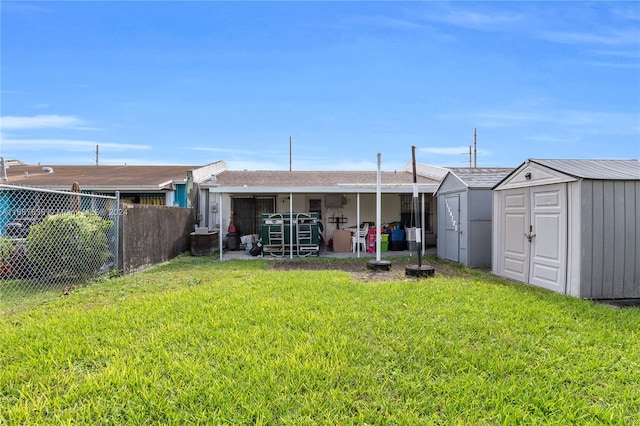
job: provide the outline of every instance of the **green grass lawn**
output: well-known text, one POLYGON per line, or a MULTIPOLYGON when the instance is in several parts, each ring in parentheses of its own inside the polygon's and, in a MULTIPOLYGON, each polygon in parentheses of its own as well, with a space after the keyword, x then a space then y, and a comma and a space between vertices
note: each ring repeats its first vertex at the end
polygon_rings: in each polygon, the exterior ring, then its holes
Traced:
POLYGON ((460 269, 455 277, 390 282, 353 280, 349 273, 337 271, 273 271, 266 260, 221 262, 185 256, 147 271, 90 285, 31 307, 0 317, 0 424, 547 424, 640 424, 640 309, 619 310, 501 280, 481 273, 460 269))

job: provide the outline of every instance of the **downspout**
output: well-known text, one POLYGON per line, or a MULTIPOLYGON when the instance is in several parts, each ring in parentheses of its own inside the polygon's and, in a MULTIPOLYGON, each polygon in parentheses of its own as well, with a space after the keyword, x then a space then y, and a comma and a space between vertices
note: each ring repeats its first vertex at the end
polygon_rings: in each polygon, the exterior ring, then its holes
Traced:
POLYGON ((190 208, 192 207, 193 203, 192 204, 193 188, 193 175, 192 171, 188 171, 187 173, 186 192, 186 203, 185 207, 190 208))

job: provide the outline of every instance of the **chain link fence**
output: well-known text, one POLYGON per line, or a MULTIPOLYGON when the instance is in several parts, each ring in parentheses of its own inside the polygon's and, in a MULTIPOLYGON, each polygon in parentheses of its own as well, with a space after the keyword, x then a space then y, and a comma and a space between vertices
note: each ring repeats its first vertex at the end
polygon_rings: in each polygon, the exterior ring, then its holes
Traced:
POLYGON ((72 286, 79 285, 117 268, 118 258, 118 230, 119 202, 118 197, 96 195, 81 193, 77 186, 73 192, 57 191, 5 185, 0 185, 0 299, 4 308, 13 301, 17 304, 19 298, 49 291, 59 291, 72 286))

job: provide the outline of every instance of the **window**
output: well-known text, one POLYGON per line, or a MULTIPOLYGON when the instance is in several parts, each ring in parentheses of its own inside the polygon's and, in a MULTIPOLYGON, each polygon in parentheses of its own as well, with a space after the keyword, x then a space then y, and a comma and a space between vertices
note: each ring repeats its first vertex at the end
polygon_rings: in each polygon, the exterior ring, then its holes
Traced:
POLYGON ((323 200, 314 198, 312 199, 308 199, 308 211, 311 213, 317 213, 319 219, 322 219, 322 201, 323 200))

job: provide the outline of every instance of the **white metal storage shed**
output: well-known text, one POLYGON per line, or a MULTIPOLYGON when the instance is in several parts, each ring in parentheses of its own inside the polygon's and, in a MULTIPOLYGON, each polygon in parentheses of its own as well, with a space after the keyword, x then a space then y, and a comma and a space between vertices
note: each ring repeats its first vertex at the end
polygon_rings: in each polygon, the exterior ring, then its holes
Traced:
POLYGON ((560 293, 588 299, 621 299, 640 298, 640 163, 636 160, 557 160, 528 159, 494 187, 492 270, 494 274, 551 290, 560 293))
POLYGON ((449 168, 448 172, 439 185, 434 195, 437 196, 438 232, 437 253, 438 257, 460 263, 466 266, 483 267, 490 267, 491 261, 492 188, 508 174, 514 168, 449 168))

